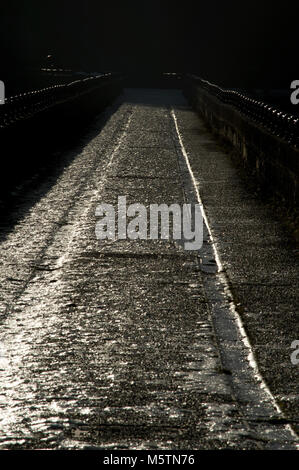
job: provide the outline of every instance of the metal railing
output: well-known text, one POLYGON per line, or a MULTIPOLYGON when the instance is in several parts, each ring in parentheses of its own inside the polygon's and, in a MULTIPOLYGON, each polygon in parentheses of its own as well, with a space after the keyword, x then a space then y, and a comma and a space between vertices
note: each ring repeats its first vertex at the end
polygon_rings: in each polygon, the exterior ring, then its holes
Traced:
POLYGON ((106 82, 105 81, 120 77, 119 75, 110 73, 102 74, 101 75, 93 76, 78 80, 65 84, 58 84, 41 89, 19 94, 5 99, 5 103, 0 108, 0 128, 5 128, 18 121, 32 116, 37 113, 56 105, 67 101, 90 92, 94 90, 106 82))
POLYGON ((240 91, 224 89, 206 80, 194 75, 187 75, 186 78, 202 88, 212 95, 216 97, 223 103, 230 105, 236 109, 242 114, 249 118, 254 122, 265 129, 272 134, 286 141, 291 145, 299 149, 299 117, 283 111, 276 107, 248 96, 240 91))

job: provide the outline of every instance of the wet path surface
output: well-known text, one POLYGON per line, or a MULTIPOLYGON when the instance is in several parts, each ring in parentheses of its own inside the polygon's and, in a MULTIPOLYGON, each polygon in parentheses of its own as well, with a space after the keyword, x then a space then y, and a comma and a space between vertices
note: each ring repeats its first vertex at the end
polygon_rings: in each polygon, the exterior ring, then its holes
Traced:
POLYGON ((178 128, 187 136, 186 147, 193 168, 194 149, 191 136, 198 120, 178 91, 133 91, 127 92, 120 107, 113 113, 103 129, 93 136, 47 191, 36 189, 36 202, 3 237, 0 247, 1 304, 0 309, 0 448, 55 448, 206 449, 235 448, 239 449, 294 448, 297 440, 288 425, 283 421, 274 401, 247 360, 248 352, 235 318, 230 318, 231 300, 216 269, 209 269, 213 255, 210 234, 205 229, 205 244, 201 253, 185 251, 176 242, 131 240, 97 241, 95 235, 95 209, 100 202, 116 204, 119 195, 126 195, 128 204, 138 202, 146 205, 194 202, 197 196, 191 176, 185 166, 178 128))

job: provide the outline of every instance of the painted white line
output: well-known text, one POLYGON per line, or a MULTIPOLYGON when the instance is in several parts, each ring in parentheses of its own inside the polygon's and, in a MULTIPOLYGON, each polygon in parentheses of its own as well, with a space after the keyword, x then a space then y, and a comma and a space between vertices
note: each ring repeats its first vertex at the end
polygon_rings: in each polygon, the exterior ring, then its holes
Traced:
MULTIPOLYGON (((220 256, 215 239, 213 236, 198 189, 198 185, 191 167, 187 152, 184 146, 181 134, 179 130, 177 119, 173 108, 171 111, 171 115, 173 119, 181 151, 186 163, 194 188, 195 193, 202 212, 202 216, 209 234, 214 253, 215 259, 218 269, 218 276, 223 286, 224 293, 231 299, 234 299, 230 289, 228 280, 221 261, 220 256)), ((247 352, 247 359, 256 379, 271 401, 277 412, 283 416, 283 413, 259 371, 257 363, 248 337, 241 318, 233 301, 229 299, 229 306, 230 310, 233 314, 239 332, 247 352)), ((290 431, 294 438, 298 439, 297 435, 289 424, 285 427, 290 431)))
POLYGON ((189 171, 199 205, 201 210, 202 216, 209 234, 210 239, 218 269, 218 272, 222 272, 223 268, 216 246, 216 242, 211 231, 207 217, 204 208, 198 189, 196 181, 191 167, 187 153, 184 146, 180 132, 179 132, 177 120, 173 109, 172 108, 171 113, 175 126, 177 135, 180 145, 181 151, 184 157, 187 167, 189 171))

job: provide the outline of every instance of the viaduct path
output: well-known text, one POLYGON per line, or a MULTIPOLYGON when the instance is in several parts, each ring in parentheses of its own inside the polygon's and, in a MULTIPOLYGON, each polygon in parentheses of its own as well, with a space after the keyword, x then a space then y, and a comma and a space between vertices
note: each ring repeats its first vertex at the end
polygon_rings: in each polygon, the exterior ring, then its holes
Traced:
POLYGON ((139 449, 292 449, 299 443, 295 433, 298 389, 298 369, 290 362, 291 342, 299 338, 296 320, 298 269, 294 253, 277 221, 259 200, 247 190, 229 157, 176 90, 126 90, 120 102, 98 119, 80 147, 62 157, 60 170, 21 201, 9 221, 3 219, 0 250, 0 449, 70 449, 74 448, 139 449), (117 204, 118 195, 127 195, 127 204, 200 203, 205 223, 203 248, 199 251, 187 251, 173 240, 97 240, 95 208, 101 203, 117 204))

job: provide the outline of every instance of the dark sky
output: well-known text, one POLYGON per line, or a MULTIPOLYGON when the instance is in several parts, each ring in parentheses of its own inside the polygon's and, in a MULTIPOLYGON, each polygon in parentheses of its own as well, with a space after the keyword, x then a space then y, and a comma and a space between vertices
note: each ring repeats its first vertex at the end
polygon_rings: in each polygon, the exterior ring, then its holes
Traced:
POLYGON ((278 2, 263 0, 244 1, 227 0, 217 1, 206 0, 171 2, 155 1, 121 2, 109 1, 49 1, 23 0, 19 2, 12 0, 0 7, 1 73, 6 76, 8 70, 22 70, 29 65, 36 64, 49 53, 53 54, 57 63, 79 69, 127 71, 143 70, 160 71, 193 71, 215 82, 229 86, 277 86, 288 87, 292 80, 299 79, 298 60, 298 33, 299 17, 290 1, 278 2))

